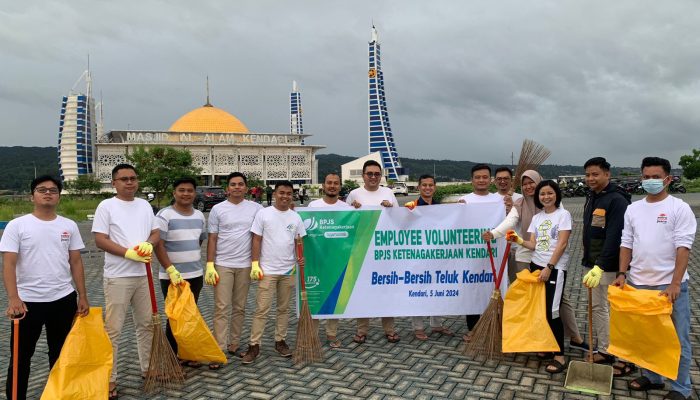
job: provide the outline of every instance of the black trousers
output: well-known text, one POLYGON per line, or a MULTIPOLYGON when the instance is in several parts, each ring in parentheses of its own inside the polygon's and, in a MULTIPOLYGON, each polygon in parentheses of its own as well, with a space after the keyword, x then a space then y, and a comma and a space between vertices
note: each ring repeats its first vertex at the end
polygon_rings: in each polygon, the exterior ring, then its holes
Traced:
MULTIPOLYGON (((560 305, 563 294, 566 280, 566 271, 554 269, 553 268, 548 279, 545 283, 545 287, 547 320, 558 344, 561 351, 553 353, 556 355, 563 355, 564 345, 564 325, 558 313, 557 318, 553 318, 553 305, 555 301, 560 305)), ((530 271, 543 270, 545 267, 540 266, 531 262, 530 265, 530 271)))
MULTIPOLYGON (((185 280, 190 283, 190 288, 192 292, 194 297, 195 303, 197 303, 199 295, 203 286, 203 275, 195 278, 187 279, 185 280)), ((172 331, 168 320, 166 323, 166 337, 172 348, 175 354, 177 355, 178 348, 177 343, 172 333, 172 331)), ((160 279, 161 288, 163 293, 164 299, 167 295, 168 289, 170 285, 170 279, 160 279)))
MULTIPOLYGON (((60 299, 50 302, 25 302, 28 310, 25 317, 19 323, 18 375, 17 399, 26 399, 32 357, 44 326, 46 327, 46 336, 48 347, 49 366, 52 368, 59 356, 66 338, 71 329, 73 321, 77 311, 77 292, 72 293, 60 299)), ((7 377, 6 394, 8 399, 12 399, 12 368, 14 360, 12 353, 12 345, 14 341, 14 331, 10 322, 11 335, 10 342, 10 350, 11 354, 7 377)))

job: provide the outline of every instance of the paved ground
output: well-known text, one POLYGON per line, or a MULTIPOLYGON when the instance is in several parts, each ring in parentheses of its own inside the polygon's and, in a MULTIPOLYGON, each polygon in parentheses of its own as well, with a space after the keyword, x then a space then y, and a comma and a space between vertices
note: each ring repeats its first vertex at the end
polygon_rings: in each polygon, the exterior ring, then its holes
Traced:
MULTIPOLYGON (((427 343, 414 340, 409 318, 397 319, 397 327, 402 341, 394 345, 385 340, 378 320, 372 320, 372 328, 366 344, 358 346, 350 341, 355 327, 354 321, 341 321, 339 335, 345 347, 334 351, 324 346, 325 362, 298 368, 290 360, 279 357, 274 351, 271 337, 274 327, 268 323, 260 357, 254 364, 244 367, 237 358, 217 372, 205 368, 187 370, 187 383, 179 390, 170 390, 154 395, 145 395, 141 388, 132 323, 128 319, 121 344, 119 393, 121 399, 217 399, 240 398, 273 399, 366 399, 400 398, 507 399, 582 399, 596 397, 566 391, 563 387, 565 374, 549 375, 537 358, 520 355, 499 361, 474 360, 461 355, 460 339, 434 336, 427 343)), ((89 296, 93 306, 102 306, 103 296, 101 280, 103 255, 96 250, 89 230, 90 224, 81 224, 88 251, 83 255, 86 265, 89 296)), ((691 374, 697 397, 700 383, 700 302, 700 289, 691 285, 692 339, 695 352, 691 374)), ((29 398, 39 398, 48 375, 47 349, 43 335, 34 357, 29 398)), ((582 275, 580 267, 570 266, 567 294, 577 306, 577 316, 582 333, 585 326, 586 293, 579 284, 582 275)), ((615 380, 612 399, 660 399, 666 391, 653 391, 648 394, 627 391, 627 379, 615 380)), ((3 399, 9 353, 9 330, 5 327, 0 335, 0 381, 3 399)), ((213 292, 206 286, 200 298, 200 307, 206 320, 211 324, 213 308, 213 292)), ((696 245, 691 256, 691 282, 700 282, 700 245, 696 245)), ((566 199, 566 205, 577 222, 581 221, 583 199, 566 199)), ((580 259, 580 225, 575 228, 571 244, 572 260, 580 259)), ((452 330, 461 334, 466 330, 464 318, 449 318, 446 323, 452 330)), ((696 216, 700 216, 700 194, 683 196, 694 208, 696 216)), ((250 315, 256 286, 249 293, 249 313, 246 319, 244 337, 249 337, 250 315)), ((295 343, 296 319, 292 318, 288 343, 295 343)), ((5 310, 7 297, 3 294, 0 298, 0 309, 5 310)), ((569 358, 581 358, 581 352, 568 351, 569 358)))

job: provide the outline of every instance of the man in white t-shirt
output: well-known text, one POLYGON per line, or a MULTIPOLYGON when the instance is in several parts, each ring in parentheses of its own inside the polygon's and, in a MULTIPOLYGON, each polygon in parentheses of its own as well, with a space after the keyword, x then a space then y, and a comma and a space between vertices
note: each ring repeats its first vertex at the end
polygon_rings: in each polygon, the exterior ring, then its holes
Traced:
MULTIPOLYGON (((671 167, 668 160, 657 157, 645 157, 642 162, 642 186, 647 193, 645 198, 632 203, 625 211, 620 251, 619 268, 614 285, 623 287, 625 282, 639 289, 659 290, 661 295, 665 296, 674 304, 671 316, 681 347, 681 354, 678 370, 677 379, 671 382, 671 391, 663 398, 672 399, 690 399, 693 391, 690 375, 690 369, 692 362, 692 347, 690 337, 690 306, 688 282, 689 278, 687 270, 691 248, 696 234, 697 224, 694 214, 688 204, 677 198, 668 194, 666 188, 672 180, 670 173, 671 167)), ((654 389, 659 390, 664 388, 664 378, 654 372, 642 369, 642 376, 628 383, 630 389, 644 391, 654 389)))
MULTIPOLYGON (((214 314, 214 335, 221 350, 239 356, 240 341, 245 315, 245 308, 250 285, 252 235, 250 231, 255 216, 263 208, 261 204, 244 199, 248 189, 246 176, 239 172, 232 172, 227 179, 227 200, 214 206, 210 212, 208 221, 209 237, 207 247, 207 274, 206 283, 214 286, 215 309, 214 314), (229 326, 229 312, 231 317, 229 326)), ((209 369, 218 369, 221 365, 211 362, 209 369)))
MULTIPOLYGON (((491 168, 486 164, 476 164, 471 168, 473 192, 462 196, 459 200, 460 203, 470 204, 481 203, 500 202, 506 204, 504 197, 496 193, 490 193, 489 189, 491 181, 491 168)), ((463 338, 464 342, 469 342, 476 324, 480 318, 480 314, 466 315, 466 320, 469 331, 463 338)))
MULTIPOLYGON (((308 204, 308 208, 332 208, 349 209, 352 207, 338 198, 341 187, 341 181, 340 176, 336 173, 329 173, 326 176, 322 185, 324 196, 320 199, 312 201, 308 204)), ((337 348, 341 347, 341 342, 337 338, 339 319, 330 319, 326 321, 326 333, 327 339, 331 348, 337 348)), ((315 329, 318 329, 319 320, 314 319, 315 329)))
MULTIPOLYGON (((165 299, 171 284, 178 285, 185 281, 189 283, 192 294, 196 304, 203 285, 203 271, 201 259, 201 245, 206 236, 206 223, 203 213, 193 207, 196 194, 196 182, 192 177, 177 178, 173 183, 173 194, 174 202, 171 206, 161 209, 157 214, 155 220, 160 232, 160 240, 154 250, 161 265, 159 272, 160 285, 165 299)), ((175 354, 178 354, 178 347, 168 320, 166 324, 166 336, 175 354)), ((182 364, 195 368, 201 366, 200 362, 189 360, 183 360, 182 364)))
MULTIPOLYGON (((26 399, 32 355, 45 325, 50 369, 57 360, 76 314, 83 316, 88 315, 89 307, 84 279, 84 270, 80 252, 84 245, 76 223, 55 213, 62 188, 61 181, 51 176, 41 176, 30 182, 31 200, 34 206, 33 212, 8 222, 0 241, 0 250, 3 254, 3 278, 8 300, 7 317, 14 318, 24 316, 19 323, 18 355, 17 399, 26 399), (78 294, 71 284, 71 279, 75 284, 78 294)), ((12 391, 14 353, 10 353, 6 393, 8 399, 14 398, 12 391)), ((14 331, 11 331, 10 344, 14 343, 14 331)))
POLYGON ((105 327, 113 346, 113 366, 109 388, 111 398, 117 396, 116 387, 118 353, 121 331, 130 306, 131 306, 136 333, 138 356, 143 378, 148 369, 153 330, 151 319, 151 305, 145 263, 150 263, 153 246, 159 239, 159 232, 151 206, 146 200, 134 197, 139 187, 136 169, 128 164, 119 164, 112 169, 112 184, 116 191, 116 196, 102 201, 97 207, 92 228, 96 246, 105 251, 105 260, 103 278, 104 294, 106 306, 105 327))
MULTIPOLYGON (((398 206, 398 202, 391 189, 379 186, 382 176, 382 170, 380 164, 373 160, 367 160, 363 166, 363 176, 364 186, 352 190, 346 198, 346 202, 355 208, 359 208, 363 206, 378 206, 389 207, 398 206)), ((400 336, 395 332, 394 321, 394 317, 382 317, 381 321, 387 340, 391 343, 395 343, 400 341, 400 336)), ((353 339, 354 342, 360 344, 365 343, 369 327, 369 318, 357 318, 357 332, 353 339)))
MULTIPOLYGON (((506 210, 506 215, 509 214, 515 201, 523 197, 521 193, 514 192, 513 187, 513 177, 511 169, 505 166, 496 168, 495 173, 494 181, 497 190, 497 194, 503 199, 506 210)), ((508 256, 508 270, 507 270, 509 282, 514 282, 516 278, 517 269, 517 264, 515 256, 517 249, 517 244, 513 244, 509 255, 508 256)))
POLYGON ((296 264, 303 265, 303 256, 297 259, 294 239, 307 235, 302 219, 290 206, 292 202, 293 190, 292 182, 283 181, 276 184, 274 194, 275 205, 262 209, 256 215, 251 228, 252 237, 252 248, 251 279, 259 281, 256 296, 256 310, 252 322, 250 343, 248 349, 243 356, 243 364, 250 364, 257 358, 268 314, 275 294, 277 303, 275 337, 275 349, 282 357, 289 357, 293 354, 285 341, 289 322, 289 308, 294 289, 296 264))

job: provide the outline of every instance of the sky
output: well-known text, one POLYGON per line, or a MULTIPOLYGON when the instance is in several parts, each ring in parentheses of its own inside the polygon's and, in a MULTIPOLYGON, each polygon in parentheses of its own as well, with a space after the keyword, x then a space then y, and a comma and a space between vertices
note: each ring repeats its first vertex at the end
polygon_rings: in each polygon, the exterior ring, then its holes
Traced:
POLYGON ((253 132, 289 132, 289 93, 294 79, 301 89, 305 133, 314 135, 306 143, 327 146, 322 152, 362 157, 368 152, 367 59, 372 22, 379 32, 388 109, 397 149, 401 157, 446 159, 509 164, 514 153, 516 162, 523 139, 533 139, 553 151, 547 163, 581 165, 592 156, 604 156, 615 166, 638 166, 645 155, 667 157, 675 167, 680 157, 700 145, 700 3, 693 1, 554 1, 338 1, 334 0, 264 1, 101 1, 91 0, 12 2, 3 0, 0 9, 0 121, 0 146, 56 146, 60 104, 86 67, 89 53, 94 96, 103 99, 105 130, 166 130, 179 116, 206 103, 205 78, 209 75, 211 103, 237 116, 253 132))

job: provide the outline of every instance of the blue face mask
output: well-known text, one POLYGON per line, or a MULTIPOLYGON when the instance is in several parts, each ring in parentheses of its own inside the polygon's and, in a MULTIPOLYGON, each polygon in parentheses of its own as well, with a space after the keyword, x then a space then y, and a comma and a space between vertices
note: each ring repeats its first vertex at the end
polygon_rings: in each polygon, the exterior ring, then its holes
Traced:
POLYGON ((642 181, 642 186, 645 191, 650 194, 654 195, 660 193, 664 188, 664 179, 647 179, 642 181))

